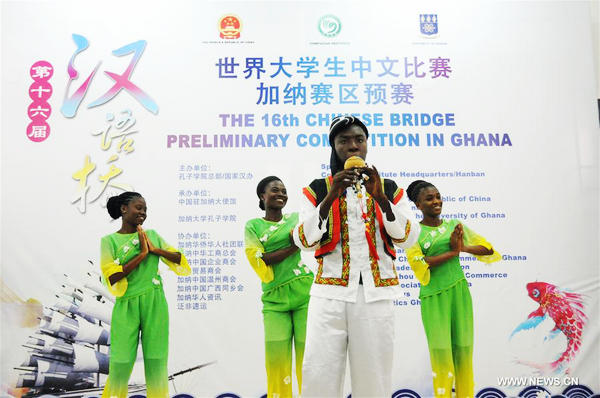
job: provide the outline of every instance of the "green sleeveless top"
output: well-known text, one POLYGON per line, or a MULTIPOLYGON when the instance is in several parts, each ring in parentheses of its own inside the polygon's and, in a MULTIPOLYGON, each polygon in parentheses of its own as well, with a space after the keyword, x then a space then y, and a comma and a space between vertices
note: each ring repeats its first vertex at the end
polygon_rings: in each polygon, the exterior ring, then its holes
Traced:
POLYGON ((299 250, 282 261, 276 264, 268 265, 262 260, 263 253, 276 251, 290 246, 290 233, 298 222, 299 217, 298 213, 284 214, 282 218, 279 222, 266 221, 262 218, 258 218, 250 220, 246 223, 245 230, 245 251, 248 261, 262 281, 262 290, 265 292, 290 281, 297 278, 308 278, 313 279, 313 274, 307 266, 302 262, 299 250))

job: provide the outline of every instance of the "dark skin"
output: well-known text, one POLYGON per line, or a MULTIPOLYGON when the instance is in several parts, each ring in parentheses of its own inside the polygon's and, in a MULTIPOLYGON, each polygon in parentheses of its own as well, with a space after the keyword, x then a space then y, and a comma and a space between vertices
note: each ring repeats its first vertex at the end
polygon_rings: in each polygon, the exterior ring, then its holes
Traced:
MULTIPOLYGON (((278 222, 283 218, 282 210, 285 206, 288 198, 286 189, 283 183, 279 179, 271 182, 265 187, 265 191, 260 196, 264 204, 265 210, 265 215, 263 218, 268 221, 278 222)), ((276 264, 282 261, 299 250, 292 238, 291 233, 289 237, 290 246, 275 251, 264 253, 262 257, 263 261, 268 265, 276 264)))
MULTIPOLYGON (((395 216, 392 211, 390 203, 384 193, 379 174, 374 165, 370 167, 356 168, 338 171, 334 176, 331 189, 327 195, 321 203, 320 212, 321 220, 326 218, 334 201, 342 195, 348 187, 355 183, 363 174, 369 177, 364 183, 367 192, 379 205, 381 209, 385 214, 388 221, 395 221, 395 216)), ((334 139, 334 146, 337 157, 343 163, 349 158, 353 156, 357 156, 365 160, 367 153, 367 138, 365 132, 358 125, 353 125, 348 128, 337 135, 334 139)))
MULTIPOLYGON (((459 256, 461 252, 464 252, 476 255, 491 255, 494 251, 483 246, 479 245, 464 245, 463 236, 464 232, 462 224, 458 224, 455 228, 451 235, 448 251, 438 255, 425 257, 424 260, 432 267, 440 265, 454 257, 459 256)), ((422 212, 423 216, 421 224, 432 227, 437 227, 443 223, 440 217, 442 209, 442 200, 439 191, 434 187, 430 186, 420 190, 415 206, 422 212)))
POLYGON ((137 268, 147 255, 151 253, 165 258, 168 260, 178 264, 181 262, 181 254, 177 252, 170 252, 155 247, 147 236, 141 225, 142 225, 146 218, 147 209, 145 200, 141 197, 134 198, 126 205, 121 205, 122 224, 121 229, 116 233, 125 234, 130 234, 137 231, 139 239, 141 252, 138 255, 122 266, 124 271, 116 273, 110 276, 109 280, 112 285, 130 274, 133 270, 137 268))

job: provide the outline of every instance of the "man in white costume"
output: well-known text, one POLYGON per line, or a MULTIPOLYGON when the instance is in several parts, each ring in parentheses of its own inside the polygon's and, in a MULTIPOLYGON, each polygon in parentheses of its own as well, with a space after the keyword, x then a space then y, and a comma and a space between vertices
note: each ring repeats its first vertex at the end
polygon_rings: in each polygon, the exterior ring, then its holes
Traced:
MULTIPOLYGON (((303 366, 303 397, 342 397, 346 360, 349 354, 352 397, 390 397, 395 335, 393 304, 392 300, 401 294, 395 266, 395 246, 407 248, 416 243, 420 230, 403 190, 390 180, 382 180, 375 166, 344 167, 346 160, 354 156, 366 160, 368 130, 360 120, 351 116, 338 116, 331 122, 329 140, 332 148, 331 161, 331 177, 315 180, 304 190, 304 210, 298 226, 293 231, 294 242, 302 249, 314 251, 319 266, 310 293, 311 297, 308 310, 306 345, 303 366)), ((364 162, 354 157, 351 161, 364 162)))

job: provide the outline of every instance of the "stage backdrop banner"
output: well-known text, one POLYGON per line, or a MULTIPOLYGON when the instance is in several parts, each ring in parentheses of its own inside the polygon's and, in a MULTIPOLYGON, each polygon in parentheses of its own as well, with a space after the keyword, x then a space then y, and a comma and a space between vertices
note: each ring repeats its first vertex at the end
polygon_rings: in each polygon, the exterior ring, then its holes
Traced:
MULTIPOLYGON (((169 381, 171 395, 202 397, 260 397, 267 393, 260 281, 245 258, 243 236, 246 220, 263 216, 254 190, 264 176, 278 175, 290 194, 285 212, 300 211, 302 187, 329 174, 328 125, 337 114, 357 115, 369 129, 367 162, 404 189, 417 178, 433 182, 444 197, 443 217, 455 218, 488 239, 503 259, 488 266, 465 254, 460 259, 473 297, 475 335, 474 368, 477 397, 532 396, 588 397, 600 393, 598 213, 598 125, 590 23, 590 4, 586 2, 330 2, 116 2, 46 1, 42 2, 2 2, 2 199, 1 242, 2 320, 0 378, 2 395, 99 396, 106 380, 112 298, 99 281, 100 238, 121 228, 106 212, 106 198, 127 190, 139 191, 149 204, 145 228, 157 230, 165 240, 185 253, 193 272, 186 277, 161 269, 170 313, 169 381)), ((394 397, 433 397, 429 354, 420 315, 419 287, 402 250, 398 250, 397 270, 403 294, 394 301, 396 319, 393 383, 394 397)), ((141 349, 130 382, 130 393, 145 395, 141 349)), ((303 253, 303 260, 314 269, 315 259, 303 253)), ((344 394, 351 393, 348 374, 344 394)))

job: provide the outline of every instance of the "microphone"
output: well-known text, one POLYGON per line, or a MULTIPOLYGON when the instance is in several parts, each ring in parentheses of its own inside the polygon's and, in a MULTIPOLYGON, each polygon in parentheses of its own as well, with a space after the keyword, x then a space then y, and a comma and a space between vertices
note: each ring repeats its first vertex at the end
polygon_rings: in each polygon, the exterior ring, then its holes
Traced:
MULTIPOLYGON (((346 170, 354 168, 363 168, 367 166, 364 160, 358 156, 352 156, 346 160, 344 164, 344 169, 346 170)), ((366 181, 369 177, 365 175, 358 179, 354 183, 354 188, 357 193, 359 197, 362 197, 361 192, 361 184, 363 179, 366 181)))
MULTIPOLYGON (((370 228, 375 228, 375 223, 370 225, 368 216, 365 211, 362 199, 363 197, 361 186, 363 181, 367 181, 369 179, 368 175, 362 175, 358 179, 354 181, 353 187, 359 200, 359 205, 362 215, 362 219, 365 225, 365 237, 369 247, 369 252, 374 259, 379 260, 379 258, 375 244, 370 235, 370 228)), ((344 166, 344 170, 355 168, 363 168, 368 167, 363 159, 357 156, 352 156, 345 161, 344 166)))
POLYGON ((358 156, 352 156, 346 160, 344 164, 344 168, 345 170, 353 168, 361 168, 366 167, 366 164, 364 160, 358 156))

